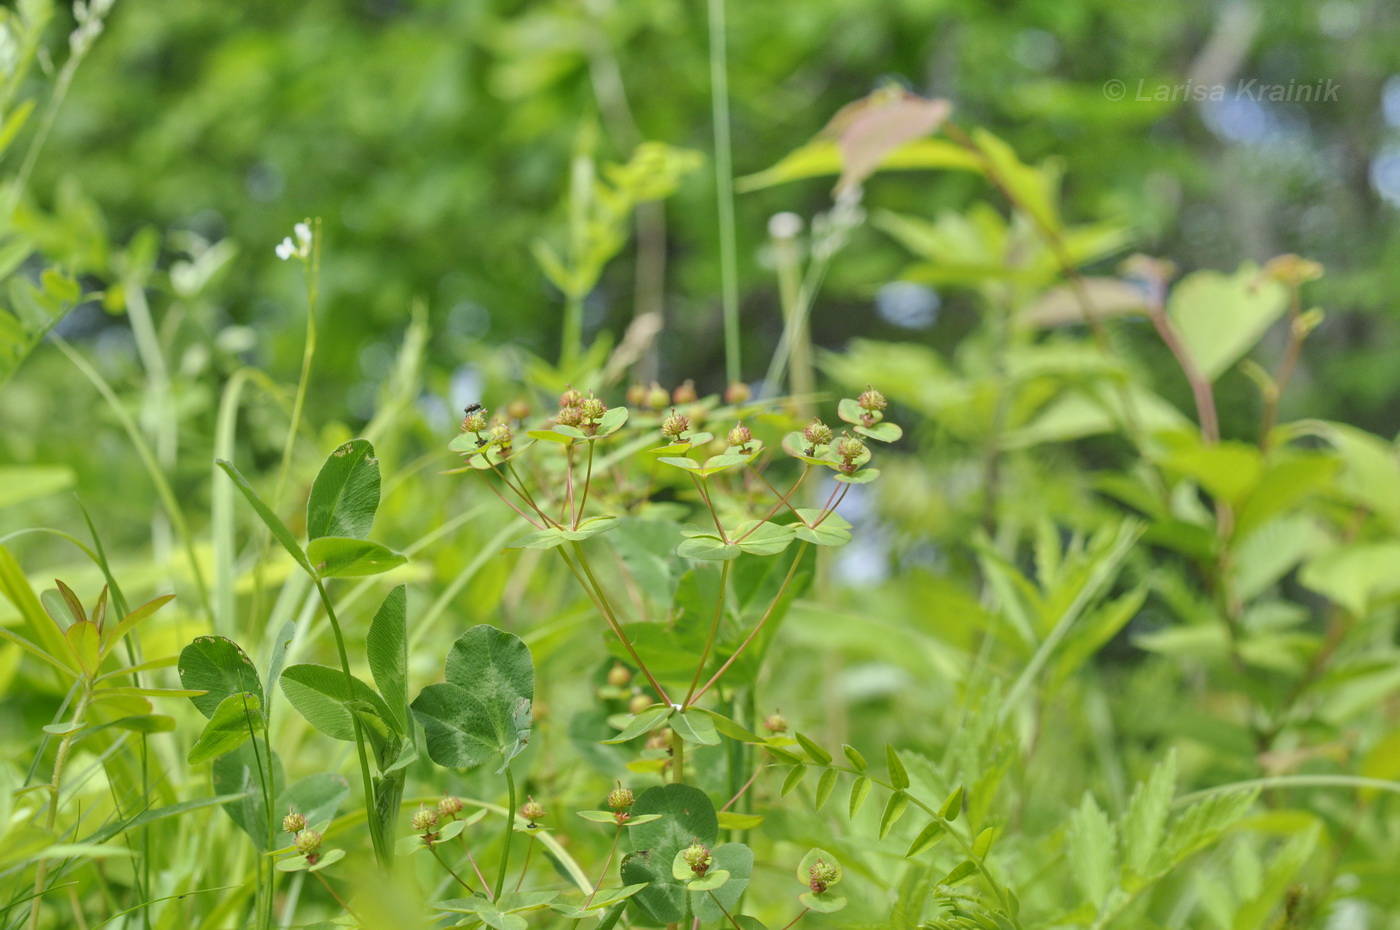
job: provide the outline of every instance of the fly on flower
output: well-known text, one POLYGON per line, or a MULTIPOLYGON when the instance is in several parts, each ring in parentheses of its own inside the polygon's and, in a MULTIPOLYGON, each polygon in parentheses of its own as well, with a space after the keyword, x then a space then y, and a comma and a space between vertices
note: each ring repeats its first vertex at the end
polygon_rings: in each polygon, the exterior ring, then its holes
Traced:
POLYGON ((312 230, 306 222, 299 222, 294 227, 295 242, 292 237, 286 237, 275 248, 277 256, 284 261, 294 257, 306 260, 310 255, 313 238, 312 230))

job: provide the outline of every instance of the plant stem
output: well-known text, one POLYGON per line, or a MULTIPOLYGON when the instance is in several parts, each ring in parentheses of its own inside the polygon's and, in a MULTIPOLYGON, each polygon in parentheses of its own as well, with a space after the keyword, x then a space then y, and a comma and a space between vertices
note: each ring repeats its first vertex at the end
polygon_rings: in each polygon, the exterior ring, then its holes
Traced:
POLYGON ((719 900, 712 891, 707 891, 708 895, 714 903, 721 911, 724 916, 736 930, 743 930, 732 915, 727 911, 719 900))
POLYGON ((577 530, 578 524, 583 518, 585 508, 591 484, 591 475, 595 442, 588 442, 588 455, 584 482, 582 495, 578 507, 573 528, 577 530))
POLYGON ((760 766, 738 791, 720 810, 720 812, 726 811, 736 803, 752 785, 758 777, 767 766, 760 766))
POLYGON ((711 515, 719 536, 725 544, 729 543, 718 514, 706 489, 702 480, 691 471, 690 475, 701 498, 704 502, 711 515))
POLYGON ((290 424, 278 473, 278 478, 271 506, 274 511, 279 507, 288 477, 297 434, 299 430, 313 362, 316 350, 316 317, 321 243, 321 222, 318 217, 312 221, 312 237, 311 254, 305 267, 308 304, 307 324, 302 363, 297 389, 294 398, 290 424))
POLYGON ((511 768, 507 765, 504 772, 507 784, 508 794, 507 825, 502 856, 498 875, 493 894, 493 900, 498 900, 502 892, 508 867, 509 858, 516 814, 516 788, 511 768))
POLYGON ((446 871, 469 893, 474 893, 472 887, 454 871, 437 849, 434 843, 425 844, 433 855, 446 871))
POLYGON ((684 768, 685 744, 679 733, 673 728, 671 732, 672 772, 672 784, 684 784, 684 768))
POLYGON ((711 77, 712 119, 715 143, 715 171, 721 253, 721 269, 726 371, 727 381, 737 382, 741 376, 737 274, 737 258, 730 130, 729 98, 727 80, 727 56, 724 0, 708 0, 709 58, 711 77))
POLYGON ((618 825, 607 858, 597 881, 592 891, 586 900, 584 906, 585 910, 591 904, 602 884, 605 880, 612 860, 615 854, 623 829, 622 825, 618 825))
MULTIPOLYGON (((51 834, 55 829, 63 771, 77 730, 71 730, 62 738, 56 751, 52 777, 49 789, 50 798, 44 829, 51 834)), ((48 860, 40 859, 36 866, 36 874, 28 928, 37 930, 45 880, 47 874, 48 860)), ((86 678, 82 678, 82 694, 69 721, 73 724, 80 723, 92 697, 91 682, 86 678)))
MULTIPOLYGON (((749 466, 750 472, 760 479, 771 492, 779 498, 778 502, 761 521, 759 525, 768 522, 782 507, 787 506, 800 521, 801 517, 793 506, 789 503, 792 496, 800 487, 811 470, 811 464, 804 462, 802 472, 797 480, 786 494, 780 494, 758 469, 749 466)), ((735 540, 736 543, 741 542, 756 530, 759 526, 755 527, 735 540)))
POLYGON ((721 575, 714 616, 708 637, 688 692, 681 709, 682 714, 689 707, 716 638, 721 619, 726 596, 730 566, 733 560, 724 560, 722 564, 721 575))
POLYGON ((761 631, 774 612, 786 591, 809 544, 804 540, 801 544, 790 568, 773 600, 758 623, 734 653, 696 694, 693 700, 698 701, 723 675, 745 650, 761 631))
POLYGON ((357 915, 341 897, 319 871, 313 873, 314 874, 340 906, 353 918, 358 922, 363 923, 362 919, 357 915))
POLYGON ((573 541, 572 546, 579 563, 577 569, 561 549, 560 554, 593 600, 612 630, 649 682, 662 702, 671 703, 667 693, 648 668, 625 635, 601 588, 588 565, 581 546, 577 541, 573 541), (587 582, 579 573, 580 568, 587 577, 587 582))
POLYGON ((1276 423, 1279 404, 1299 359, 1305 334, 1300 330, 1301 302, 1299 286, 1296 282, 1292 284, 1288 314, 1289 340, 1275 375, 1272 388, 1266 397, 1261 423, 1260 447, 1266 452, 1270 445, 1270 435, 1276 423))
MULTIPOLYGON (((367 822, 377 862, 380 867, 387 870, 391 863, 385 846, 380 823, 376 813, 375 796, 361 724, 358 717, 352 713, 351 717, 361 772, 367 822)), ((353 699, 355 680, 351 672, 342 632, 330 599, 321 579, 316 578, 315 583, 332 628, 333 634, 346 684, 348 698, 353 699)))
POLYGON ((531 835, 527 844, 527 850, 522 868, 515 888, 515 892, 519 892, 523 884, 523 881, 527 873, 535 843, 535 837, 531 835))
POLYGON ((1220 439, 1220 433, 1212 386, 1185 345, 1171 320, 1167 316, 1163 304, 1159 301, 1153 301, 1149 303, 1149 316, 1158 333, 1173 355, 1187 380, 1192 392, 1204 441, 1208 444, 1217 444, 1220 439))
POLYGON ((804 908, 802 911, 780 930, 788 930, 797 923, 809 912, 810 908, 804 908))

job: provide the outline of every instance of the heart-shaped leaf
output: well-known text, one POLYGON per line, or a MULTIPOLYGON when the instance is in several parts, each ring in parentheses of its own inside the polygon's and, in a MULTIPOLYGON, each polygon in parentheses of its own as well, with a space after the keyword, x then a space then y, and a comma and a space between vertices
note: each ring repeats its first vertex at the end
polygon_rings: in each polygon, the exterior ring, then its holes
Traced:
POLYGON ((486 625, 479 625, 465 632, 453 645, 444 664, 446 681, 423 689, 412 705, 413 714, 425 730, 429 755, 437 764, 453 768, 471 768, 499 756, 502 770, 523 749, 531 734, 530 710, 534 692, 534 671, 529 649, 518 637, 486 625))
POLYGON ((204 690, 205 694, 189 698, 195 707, 207 718, 212 717, 222 701, 231 695, 246 692, 256 695, 260 702, 264 700, 263 687, 253 663, 242 649, 232 641, 222 636, 200 636, 181 651, 177 667, 182 684, 189 689, 204 690))
POLYGON ((371 442, 356 438, 340 446, 327 458, 313 484, 307 506, 307 534, 310 541, 325 537, 337 536, 363 540, 369 535, 380 499, 381 479, 379 465, 371 442))

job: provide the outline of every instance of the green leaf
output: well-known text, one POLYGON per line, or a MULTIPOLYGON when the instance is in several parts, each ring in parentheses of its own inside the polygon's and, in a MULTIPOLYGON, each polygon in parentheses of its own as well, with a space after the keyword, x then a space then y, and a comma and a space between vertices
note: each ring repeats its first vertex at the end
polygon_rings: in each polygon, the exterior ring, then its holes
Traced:
POLYGON ((853 819, 863 805, 869 794, 872 787, 872 782, 870 778, 865 776, 859 776, 853 781, 849 802, 849 817, 853 819))
POLYGON ((865 771, 867 767, 867 763, 863 755, 854 748, 848 744, 843 744, 842 749, 846 757, 857 770, 865 771))
POLYGON ((602 438, 619 430, 627 421, 629 412, 627 408, 619 406, 608 409, 598 423, 595 438, 602 438))
POLYGON ((721 829, 732 831, 745 831, 755 829, 762 825, 765 818, 760 815, 739 813, 732 811, 720 811, 717 815, 721 829))
POLYGON ((718 536, 702 535, 685 538, 677 548, 676 552, 680 557, 701 560, 723 561, 737 558, 744 550, 738 545, 724 543, 718 536))
POLYGON ((1246 262, 1233 275, 1205 269, 1188 275, 1173 287, 1168 301, 1167 315, 1179 331, 1189 353, 1206 377, 1213 381, 1249 351, 1283 312, 1287 302, 1288 289, 1275 279, 1261 276, 1256 266, 1246 262))
POLYGON ((981 831, 977 836, 973 843, 972 848, 973 855, 980 859, 984 859, 988 853, 999 832, 997 828, 993 827, 989 827, 981 831))
POLYGON ((887 744, 886 749, 887 766, 891 782, 896 789, 904 789, 910 787, 910 781, 906 770, 895 749, 887 744))
POLYGON ((1080 805, 1071 817, 1068 839, 1068 850, 1074 879, 1087 900, 1097 909, 1117 884, 1114 865, 1117 860, 1116 849, 1116 835, 1113 827, 1090 793, 1086 791, 1080 805))
POLYGON ((938 884, 952 886, 965 880, 975 874, 978 870, 977 866, 972 860, 965 860, 957 866, 952 869, 938 884))
POLYGON ((223 701, 231 695, 243 692, 252 693, 263 703, 265 697, 262 685, 253 663, 242 649, 232 641, 222 636, 200 636, 181 651, 177 667, 181 683, 188 689, 202 690, 208 693, 189 699, 206 718, 211 718, 223 701))
POLYGON ((369 534, 380 499, 381 478, 379 466, 372 444, 364 439, 356 439, 343 444, 330 454, 313 483, 307 506, 307 534, 310 542, 323 537, 346 537, 363 541, 369 534))
POLYGON ((352 713, 356 704, 368 705, 378 717, 384 720, 391 719, 391 713, 382 698, 360 679, 352 677, 353 685, 348 686, 343 670, 315 664, 300 664, 287 667, 281 677, 282 690, 290 703, 318 732, 337 740, 352 741, 356 738, 352 713))
POLYGON ((802 508, 797 511, 804 524, 793 526, 796 538, 821 546, 841 546, 850 542, 852 538, 851 532, 852 526, 845 518, 834 512, 828 514, 823 518, 821 510, 802 508), (818 520, 822 520, 819 525, 813 526, 818 520))
POLYGON ((291 532, 260 497, 245 478, 231 462, 220 459, 214 463, 225 472, 252 506, 255 511, 275 537, 308 574, 316 575, 311 563, 291 532))
POLYGON ((375 683, 384 698, 397 732, 403 736, 409 733, 407 703, 407 609, 406 586, 400 585, 390 591, 373 618, 366 640, 368 662, 375 683))
POLYGON ((765 738, 756 734, 729 718, 707 709, 692 707, 686 712, 692 714, 698 713, 710 717, 715 727, 719 733, 737 741, 755 744, 762 744, 766 742, 765 738))
POLYGON ((848 905, 848 900, 845 896, 828 891, 821 894, 806 892, 798 896, 800 903, 812 911, 818 913, 833 913, 843 909, 848 905))
POLYGON ((855 432, 866 437, 885 443, 894 443, 903 437, 903 429, 898 425, 887 421, 877 423, 869 427, 859 425, 855 427, 855 432))
POLYGON ((531 733, 531 709, 534 693, 534 671, 529 648, 517 636, 483 624, 466 631, 452 646, 445 663, 445 682, 426 687, 412 703, 413 714, 424 728, 430 757, 440 765, 452 768, 471 768, 499 755, 502 769, 525 748, 531 733))
POLYGON ((569 541, 581 541, 608 531, 614 528, 616 518, 612 515, 599 515, 581 521, 576 529, 570 530, 562 530, 563 539, 569 541))
POLYGON ((1120 832, 1124 846, 1122 859, 1130 873, 1140 876, 1147 875, 1148 867, 1161 844, 1168 811, 1175 791, 1176 775, 1175 756, 1173 752, 1154 768, 1147 781, 1139 784, 1133 793, 1121 824, 1120 832))
POLYGON ((738 525, 729 536, 742 551, 753 555, 768 556, 782 552, 796 538, 793 526, 776 524, 769 522, 757 524, 753 521, 747 521, 738 525))
POLYGON ((239 747, 263 726, 260 699, 255 693, 241 692, 229 696, 219 703, 187 757, 187 764, 197 765, 230 752, 239 747))
POLYGON ((829 766, 832 761, 832 756, 812 740, 799 732, 794 732, 795 738, 809 757, 821 766, 829 766))
POLYGON ((713 720, 706 715, 689 712, 676 714, 670 718, 671 728, 686 742, 708 746, 716 746, 721 742, 713 720))
POLYGON ((962 811, 964 792, 964 787, 960 784, 945 800, 941 807, 938 815, 948 822, 954 822, 962 811))
POLYGON ((346 537, 323 536, 310 542, 305 553, 318 577, 360 577, 381 574, 407 563, 406 557, 374 542, 346 537))
POLYGON ((508 544, 505 548, 510 549, 522 548, 547 550, 563 545, 567 540, 562 529, 555 527, 547 527, 528 534, 508 544))
POLYGON ((936 820, 929 823, 916 837, 911 843, 905 854, 905 859, 911 859, 934 847, 944 838, 946 832, 941 821, 936 820))
POLYGON ((909 795, 901 789, 891 795, 882 814, 879 830, 879 836, 883 841, 906 811, 909 804, 909 795))
POLYGON ((678 851, 696 841, 713 849, 719 828, 713 805, 706 794, 693 786, 672 784, 649 788, 639 796, 633 810, 634 814, 662 814, 662 819, 636 827, 630 834, 635 851, 623 860, 620 874, 625 884, 645 883, 649 885, 632 899, 652 919, 662 923, 686 920, 691 914, 690 900, 683 885, 671 877, 670 866, 678 851))
POLYGON ((869 483, 875 480, 880 474, 879 469, 873 468, 863 468, 854 474, 837 473, 831 476, 837 482, 860 485, 869 483))
POLYGON ((721 886, 701 890, 694 881, 688 883, 692 911, 702 922, 723 921, 725 912, 732 912, 737 906, 751 879, 754 861, 753 851, 742 843, 725 843, 712 849, 713 864, 706 878, 717 872, 727 873, 727 877, 721 886))
POLYGON ((807 774, 808 770, 808 766, 804 764, 800 764, 791 767, 783 782, 781 789, 781 796, 785 797, 799 785, 803 781, 807 774))
POLYGON ((212 785, 217 794, 235 797, 222 807, 231 820, 250 837, 256 849, 263 851, 274 848, 268 835, 268 816, 260 771, 266 778, 270 774, 273 798, 280 797, 284 780, 281 762, 276 753, 272 753, 271 765, 259 740, 251 740, 231 752, 217 758, 212 763, 210 771, 212 785))
POLYGON ((827 768, 823 772, 819 780, 815 794, 814 805, 816 810, 820 811, 828 800, 837 781, 838 770, 833 768, 827 768))
MULTIPOLYGON (((842 173, 843 160, 841 151, 834 139, 822 138, 797 149, 766 170, 736 179, 736 191, 743 193, 797 180, 842 173)), ((880 170, 911 169, 933 169, 981 171, 981 162, 977 155, 948 140, 927 138, 908 142, 885 154, 879 163, 880 170)))
POLYGON ((658 704, 644 710, 631 718, 620 734, 610 739, 601 741, 605 744, 617 744, 624 743, 655 729, 671 717, 674 712, 674 708, 666 704, 658 704))

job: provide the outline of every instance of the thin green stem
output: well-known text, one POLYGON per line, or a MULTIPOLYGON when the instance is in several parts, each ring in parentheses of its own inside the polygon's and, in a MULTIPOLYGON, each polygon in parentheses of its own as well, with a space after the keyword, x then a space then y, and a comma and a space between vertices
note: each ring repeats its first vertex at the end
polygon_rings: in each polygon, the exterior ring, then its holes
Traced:
POLYGON ((711 515, 719 536, 725 544, 729 543, 719 517, 710 497, 702 481, 694 473, 690 472, 691 477, 701 498, 704 502, 711 515))
MULTIPOLYGON (((801 517, 796 508, 790 504, 790 499, 801 486, 811 469, 811 464, 803 462, 804 468, 798 479, 786 494, 780 494, 759 470, 749 465, 750 471, 762 481, 775 496, 779 497, 779 501, 762 520, 759 525, 770 520, 782 507, 787 506, 800 521, 801 517)), ((741 542, 758 529, 758 524, 755 527, 736 539, 736 543, 741 542)))
POLYGON ((527 845, 527 850, 518 880, 514 891, 518 893, 522 887, 524 879, 528 871, 535 843, 535 838, 532 833, 529 838, 527 845))
POLYGON ((805 907, 802 911, 780 930, 787 930, 799 922, 811 909, 805 907))
POLYGON ((576 577, 589 593, 610 627, 649 682, 662 702, 671 703, 667 693, 654 676, 628 640, 589 566, 580 544, 576 541, 571 543, 579 565, 577 569, 560 548, 561 555, 576 577), (579 573, 579 568, 587 576, 587 582, 579 573))
MULTIPOLYGON (((248 729, 249 737, 265 808, 268 849, 274 848, 275 812, 273 808, 271 777, 271 757, 269 749, 269 764, 266 772, 257 747, 257 735, 254 731, 245 693, 243 699, 245 725, 248 729)), ((260 855, 258 904, 263 930, 267 930, 271 926, 275 877, 275 866, 271 858, 260 855), (268 873, 266 879, 260 878, 263 871, 268 873)), ((269 724, 265 719, 264 726, 265 734, 269 724)))
POLYGON ((746 649, 763 629, 783 597, 805 553, 808 544, 804 539, 799 547, 790 568, 773 600, 758 623, 736 650, 696 694, 693 700, 698 701, 715 684, 746 649))
POLYGON ((1358 790, 1372 790, 1400 794, 1400 781, 1359 776, 1314 774, 1284 775, 1245 780, 1226 784, 1179 796, 1172 802, 1172 806, 1179 807, 1214 795, 1257 788, 1264 789, 1291 787, 1348 788, 1358 790))
POLYGON ((684 771, 685 743, 678 731, 672 729, 670 738, 672 758, 672 784, 684 784, 684 771))
MULTIPOLYGON (((381 868, 388 869, 391 861, 386 848, 379 819, 376 814, 374 786, 370 772, 362 727, 358 715, 351 715, 362 780, 366 817, 377 862, 381 868)), ((342 669, 346 682, 347 695, 355 695, 355 680, 350 670, 348 657, 342 632, 330 599, 322 581, 318 578, 314 581, 330 622, 342 669)))
POLYGON ((716 638, 721 619, 726 596, 730 567, 733 560, 724 560, 722 564, 721 574, 714 615, 707 639, 686 697, 682 705, 681 711, 683 714, 690 705, 716 638))
POLYGON ((493 894, 493 900, 499 900, 503 889, 508 866, 516 814, 516 788, 511 768, 507 765, 504 772, 507 784, 508 794, 507 825, 500 867, 493 894))
POLYGON ((335 890, 320 872, 313 872, 316 876, 338 904, 353 918, 358 922, 363 923, 362 919, 349 906, 335 890))
POLYGON ((312 236, 311 253, 304 268, 306 279, 308 303, 307 324, 302 363, 296 392, 294 398, 290 424, 284 446, 272 503, 274 511, 278 508, 288 479, 296 437, 299 431, 314 358, 316 351, 316 318, 321 242, 321 222, 318 218, 312 221, 312 236))
POLYGON ((713 891, 706 891, 713 902, 721 911, 724 916, 736 930, 743 930, 742 926, 738 924, 735 918, 726 910, 721 902, 715 895, 713 891))
POLYGON ((614 857, 623 829, 622 825, 618 825, 607 858, 596 882, 584 905, 585 910, 591 904, 607 875, 611 862, 614 857))
MULTIPOLYGON (((57 748, 49 791, 48 809, 46 814, 45 829, 50 835, 54 832, 58 810, 63 771, 77 731, 73 729, 65 735, 57 748)), ((29 919, 29 930, 37 930, 48 864, 48 859, 39 859, 37 866, 29 919)), ((70 721, 74 724, 80 723, 92 697, 91 684, 85 677, 82 681, 82 692, 70 721)))
POLYGON ((588 455, 582 494, 575 518, 574 527, 575 531, 583 517, 591 484, 591 477, 595 442, 588 442, 588 455))
POLYGON ((737 260, 728 84, 727 79, 727 56, 724 0, 708 0, 709 56, 711 79, 712 120, 715 140, 715 171, 721 253, 721 272, 726 371, 727 381, 736 382, 741 377, 737 271, 737 260))
POLYGON ((469 893, 474 893, 473 889, 447 862, 438 850, 435 843, 425 843, 430 851, 440 864, 448 873, 454 879, 469 893))

